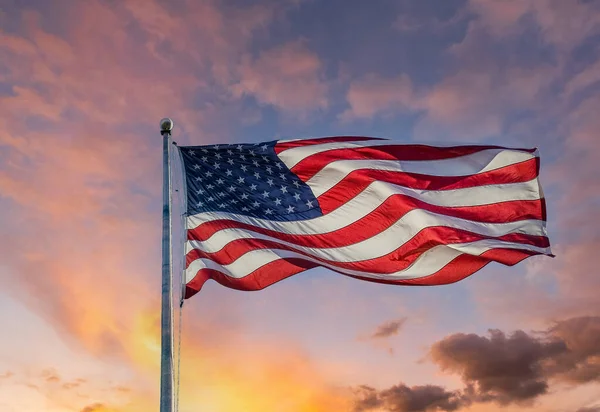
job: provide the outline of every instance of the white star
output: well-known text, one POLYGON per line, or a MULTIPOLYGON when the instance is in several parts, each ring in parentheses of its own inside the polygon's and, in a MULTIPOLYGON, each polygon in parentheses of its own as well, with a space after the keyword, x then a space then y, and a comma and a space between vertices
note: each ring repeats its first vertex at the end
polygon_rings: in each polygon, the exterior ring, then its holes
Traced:
POLYGON ((237 149, 241 151, 243 148, 243 146, 241 145, 237 145, 237 149))
POLYGON ((281 189, 282 193, 287 193, 287 187, 285 186, 281 186, 281 189))
POLYGON ((192 167, 196 170, 197 170, 201 168, 202 167, 198 164, 196 164, 192 167))
POLYGON ((216 162, 215 162, 213 166, 214 166, 215 169, 219 169, 220 168, 220 164, 216 162))
POLYGON ((255 171, 254 176, 256 179, 260 178, 260 175, 257 171, 256 173, 255 171))
POLYGON ((236 187, 234 186, 230 186, 228 189, 229 192, 234 192, 236 189, 236 187))
POLYGON ((226 172, 227 177, 228 176, 231 176, 232 175, 232 171, 228 169, 226 172))
POLYGON ((267 208, 269 209, 266 209, 264 213, 267 215, 273 214, 272 213, 271 209, 267 208))
POLYGON ((195 156, 195 152, 194 150, 190 150, 188 151, 189 155, 194 156, 195 156))
POLYGON ((220 155, 222 154, 218 153, 215 155, 216 158, 220 160, 222 156, 220 155))
POLYGON ((210 201, 214 201, 214 198, 215 197, 211 196, 210 197, 209 196, 207 200, 210 201))
POLYGON ((241 210, 245 212, 249 211, 250 210, 246 207, 242 207, 242 209, 241 210))
POLYGON ((245 179, 244 177, 239 177, 237 180, 238 183, 240 184, 244 183, 245 179))
POLYGON ((239 202, 235 199, 234 199, 230 201, 231 202, 229 203, 236 204, 239 202))
POLYGON ((263 144, 261 147, 262 151, 266 151, 268 147, 266 144, 263 144))
POLYGON ((265 162, 269 162, 269 160, 270 160, 268 156, 262 156, 262 157, 265 162))
POLYGON ((299 188, 300 184, 298 181, 294 181, 293 183, 295 187, 296 185, 296 188, 299 188))
POLYGON ((228 164, 233 165, 234 163, 233 159, 229 159, 227 162, 228 164))
POLYGON ((219 184, 219 185, 224 183, 224 180, 220 178, 216 180, 216 183, 219 184))
POLYGON ((202 182, 203 181, 202 177, 198 176, 194 179, 197 181, 202 182))
POLYGON ((260 205, 259 202, 255 201, 252 203, 253 208, 254 207, 258 207, 260 205))
POLYGON ((268 180, 267 178, 267 182, 269 186, 273 186, 274 182, 273 184, 273 179, 269 178, 268 180))
POLYGON ((225 208, 226 206, 226 204, 224 203, 222 203, 218 205, 220 208, 225 208))
POLYGON ((204 148, 202 148, 201 151, 205 153, 208 153, 208 149, 204 148))
POLYGON ((276 167, 281 170, 283 167, 281 164, 282 163, 276 163, 276 167))
POLYGON ((208 157, 206 156, 202 156, 201 159, 201 161, 206 163, 208 161, 208 157))
POLYGON ((205 204, 201 201, 200 200, 197 204, 198 207, 203 207, 204 205, 205 204))
POLYGON ((266 198, 270 195, 269 194, 267 191, 264 191, 262 194, 263 197, 266 198))
POLYGON ((284 175, 283 173, 279 175, 281 179, 285 181, 286 180, 288 179, 286 178, 285 173, 284 175))
POLYGON ((295 197, 296 201, 299 201, 300 199, 300 194, 296 193, 295 195, 294 193, 294 199, 295 197))
POLYGON ((266 171, 270 174, 272 174, 272 169, 269 165, 267 168, 266 166, 266 171))
POLYGON ((207 186, 207 187, 209 190, 214 188, 214 185, 210 184, 208 185, 207 186))
POLYGON ((252 191, 256 190, 257 186, 258 185, 252 184, 250 187, 250 188, 252 191))
POLYGON ((217 195, 220 197, 224 197, 227 195, 223 192, 219 192, 217 195))
POLYGON ((254 162, 252 162, 255 167, 258 167, 259 165, 258 161, 254 160, 252 161, 254 162))
POLYGON ((205 191, 202 189, 198 189, 197 192, 198 195, 200 195, 204 193, 205 191))
POLYGON ((279 206, 280 204, 281 206, 281 200, 278 198, 275 199, 275 204, 279 206))
POLYGON ((241 199, 245 200, 248 199, 249 195, 245 193, 244 192, 241 196, 241 199))
POLYGON ((255 152, 253 150, 249 150, 249 153, 251 156, 255 156, 255 152))
POLYGON ((212 177, 213 175, 213 173, 209 171, 208 171, 204 174, 208 177, 212 177))
POLYGON ((294 212, 295 208, 294 207, 290 205, 287 209, 288 213, 290 213, 294 212))
POLYGON ((219 148, 219 145, 215 145, 212 147, 216 150, 220 149, 219 148))
POLYGON ((240 156, 240 157, 242 160, 246 160, 246 158, 243 154, 241 155, 240 156))
POLYGON ((227 152, 229 155, 233 155, 235 153, 230 149, 228 149, 227 152))
POLYGON ((307 207, 312 208, 313 206, 313 204, 311 200, 308 200, 306 203, 307 207))

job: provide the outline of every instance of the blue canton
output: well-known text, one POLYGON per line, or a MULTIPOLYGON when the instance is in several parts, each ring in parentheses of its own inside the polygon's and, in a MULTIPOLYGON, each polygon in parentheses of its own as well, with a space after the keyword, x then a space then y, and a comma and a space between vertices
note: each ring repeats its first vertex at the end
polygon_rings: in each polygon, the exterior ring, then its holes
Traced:
POLYGON ((188 146, 180 147, 186 176, 188 206, 187 211, 189 215, 205 212, 217 211, 245 215, 263 219, 276 220, 301 220, 313 218, 322 215, 319 205, 310 188, 292 172, 286 166, 277 156, 274 149, 276 141, 264 143, 204 146, 188 146))

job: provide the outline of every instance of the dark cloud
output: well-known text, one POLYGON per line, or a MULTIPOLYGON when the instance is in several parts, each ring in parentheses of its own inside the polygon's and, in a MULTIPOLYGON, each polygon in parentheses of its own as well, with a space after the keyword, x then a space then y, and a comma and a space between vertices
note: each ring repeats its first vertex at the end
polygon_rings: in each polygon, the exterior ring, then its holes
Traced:
POLYGON ((374 339, 388 338, 389 337, 398 334, 403 326, 407 319, 406 318, 402 318, 397 320, 387 322, 378 326, 374 333, 370 337, 374 339))
POLYGON ((105 405, 101 403, 95 403, 84 407, 80 412, 98 412, 106 409, 106 405, 105 405))
POLYGON ((387 411, 394 412, 409 412, 450 411, 454 411, 468 403, 459 392, 451 392, 439 386, 429 385, 409 387, 403 384, 399 384, 384 390, 379 391, 368 386, 361 386, 358 390, 358 395, 359 399, 355 402, 354 409, 355 412, 364 412, 383 408, 387 411))
MULTIPOLYGON (((411 387, 401 384, 382 390, 363 385, 356 390, 355 412, 365 412, 373 410, 383 410, 391 412, 411 412, 454 411, 474 403, 494 402, 501 405, 514 404, 531 404, 539 397, 547 393, 552 382, 579 384, 600 381, 600 317, 587 316, 572 318, 554 323, 549 329, 538 333, 528 333, 519 330, 509 335, 499 330, 490 330, 488 336, 460 333, 451 335, 433 344, 430 350, 430 357, 442 371, 460 376, 465 386, 462 390, 450 391, 441 386, 429 385, 411 387)), ((600 412, 596 409, 584 409, 576 412, 600 412)))
POLYGON ((558 342, 544 343, 519 330, 509 337, 499 330, 492 330, 489 337, 484 337, 473 334, 458 334, 452 335, 434 344, 431 349, 431 356, 434 361, 442 370, 460 375, 466 384, 477 388, 479 395, 484 400, 494 400, 504 404, 512 402, 529 400, 547 392, 548 386, 540 366, 541 360, 555 352, 564 351, 564 344, 558 342))
POLYGON ((548 332, 550 336, 563 342, 568 349, 558 356, 548 359, 545 365, 548 374, 568 383, 585 383, 595 381, 600 381, 600 316, 587 316, 574 318, 556 323, 548 332))
POLYGON ((493 401, 501 404, 529 402, 548 391, 549 381, 553 380, 570 383, 586 383, 600 380, 600 365, 597 361, 600 357, 600 317, 578 317, 559 322, 538 336, 519 331, 507 336, 503 331, 491 330, 488 337, 474 334, 455 334, 447 337, 432 346, 430 354, 434 362, 444 371, 460 375, 473 401, 493 401))

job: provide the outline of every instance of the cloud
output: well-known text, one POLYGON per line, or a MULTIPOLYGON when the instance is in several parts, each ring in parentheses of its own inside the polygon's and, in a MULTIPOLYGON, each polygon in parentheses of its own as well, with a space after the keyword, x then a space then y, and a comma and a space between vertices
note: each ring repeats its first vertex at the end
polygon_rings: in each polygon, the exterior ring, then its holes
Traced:
POLYGON ((530 15, 541 31, 545 41, 558 48, 561 52, 571 49, 598 28, 597 26, 600 21, 598 15, 599 7, 597 3, 592 1, 580 1, 573 5, 569 5, 559 0, 547 0, 543 1, 527 0, 512 0, 500 2, 490 2, 483 0, 469 0, 468 8, 478 16, 478 22, 483 28, 496 37, 504 37, 522 34, 531 25, 531 21, 524 18, 530 15))
POLYGON ((42 376, 45 382, 50 383, 57 383, 61 381, 61 379, 58 375, 55 370, 51 369, 47 369, 47 370, 42 371, 42 376))
POLYGON ((529 333, 519 330, 508 335, 500 330, 490 330, 488 336, 460 333, 447 336, 431 345, 429 357, 440 371, 461 378, 463 388, 453 390, 437 385, 425 385, 409 386, 403 383, 379 390, 366 385, 354 388, 354 412, 385 411, 401 412, 453 411, 472 406, 485 405, 495 404, 504 407, 515 405, 522 407, 532 406, 544 396, 549 394, 552 385, 577 385, 585 383, 600 383, 600 317, 587 317, 571 318, 556 322, 541 332, 529 333))
POLYGON ((369 336, 373 339, 381 339, 390 337, 398 334, 406 321, 407 321, 407 318, 403 318, 396 320, 387 322, 378 326, 376 330, 369 336))
MULTIPOLYGON (((513 1, 491 2, 483 0, 473 0, 443 24, 452 26, 467 21, 467 30, 464 38, 458 43, 449 44, 441 64, 446 75, 435 84, 416 83, 403 74, 385 78, 373 72, 351 81, 346 96, 350 108, 340 116, 345 120, 385 116, 389 117, 401 113, 420 114, 413 132, 414 139, 434 141, 475 141, 535 132, 531 130, 522 131, 523 120, 513 121, 515 115, 527 113, 527 126, 547 122, 546 117, 561 116, 565 109, 557 107, 556 87, 571 76, 567 68, 572 61, 571 52, 600 31, 600 20, 596 2, 580 2, 571 7, 560 1, 513 1), (534 25, 540 28, 538 32, 530 33, 533 21, 534 25), (536 38, 535 44, 523 40, 536 38)), ((597 78, 595 72, 587 70, 571 82, 571 88, 592 82, 597 78)), ((417 17, 403 14, 400 20, 402 28, 414 31, 417 17)), ((422 24, 432 29, 437 25, 429 21, 422 24)))
POLYGON ((249 55, 245 55, 239 68, 239 81, 230 87, 235 96, 253 95, 262 104, 272 105, 288 113, 296 112, 300 114, 327 108, 328 104, 327 94, 328 88, 323 76, 323 64, 317 55, 309 50, 303 41, 295 41, 261 52, 255 59, 249 55))
MULTIPOLYGON (((228 83, 237 76, 238 61, 255 32, 280 13, 278 3, 242 9, 209 2, 181 8, 165 8, 161 3, 128 1, 111 6, 104 2, 92 1, 69 6, 66 15, 56 10, 57 19, 33 12, 14 15, 20 31, 0 35, 0 57, 5 81, 12 85, 10 92, 0 94, 0 106, 8 108, 0 119, 0 189, 2 206, 0 259, 9 270, 0 271, 2 288, 48 322, 75 354, 85 353, 98 362, 106 361, 115 366, 101 382, 62 378, 63 370, 49 370, 27 384, 54 405, 83 409, 81 394, 88 396, 86 409, 97 411, 145 411, 157 404, 155 379, 160 369, 160 324, 158 295, 154 277, 160 264, 160 224, 155 224, 155 217, 160 215, 160 137, 147 137, 147 119, 153 123, 171 112, 190 132, 212 127, 233 112, 215 108, 212 94, 210 106, 197 112, 194 102, 207 83, 217 84, 217 96, 229 98, 228 83), (133 383, 120 384, 117 378, 122 372, 132 377, 133 383), (195 32, 210 32, 201 48, 195 32), (193 38, 193 48, 179 48, 193 38)), ((239 344, 247 336, 239 329, 205 317, 183 329, 182 396, 186 405, 212 405, 215 410, 266 411, 286 405, 287 410, 344 410, 349 398, 330 384, 328 367, 318 365, 288 342, 257 340, 239 344), (203 391, 198 389, 198 375, 202 378, 203 391)), ((261 99, 288 108, 308 107, 314 96, 325 91, 319 76, 322 62, 301 43, 271 50, 255 58, 247 57, 244 74, 265 82, 260 69, 278 69, 282 78, 269 90, 255 89, 261 99), (301 89, 292 101, 286 93, 301 89)), ((225 305, 218 315, 224 317, 236 305, 225 305)), ((34 344, 20 352, 26 359, 28 351, 39 350, 34 344)), ((326 101, 316 96, 316 106, 325 107, 326 101)), ((224 129, 216 138, 225 139, 224 129)))
POLYGON ((387 79, 375 74, 369 74, 364 77, 351 82, 346 97, 350 107, 339 116, 342 121, 349 121, 362 118, 371 118, 376 115, 390 115, 399 111, 405 110, 418 109, 421 103, 421 97, 417 95, 408 76, 403 74, 395 78, 387 79))
POLYGON ((80 410, 80 412, 118 412, 114 409, 110 408, 104 404, 102 403, 94 403, 87 406, 80 410))
POLYGON ((14 376, 14 372, 11 371, 7 371, 1 374, 0 375, 0 380, 6 380, 10 379, 14 376))
POLYGON ((354 405, 354 412, 365 412, 375 410, 383 410, 397 412, 415 412, 419 411, 423 412, 434 411, 454 411, 469 403, 462 400, 459 392, 451 392, 439 386, 429 385, 409 387, 403 384, 399 384, 384 390, 378 391, 373 388, 367 386, 363 386, 357 389, 357 394, 358 398, 354 405))
POLYGON ((479 394, 486 400, 495 400, 502 404, 531 400, 547 392, 548 385, 538 366, 541 360, 564 348, 554 343, 543 343, 521 331, 516 332, 508 338, 502 331, 495 330, 490 332, 490 338, 484 337, 473 334, 459 334, 450 336, 432 346, 431 355, 434 362, 444 371, 461 375, 465 384, 476 386, 479 394))
POLYGON ((560 321, 548 329, 539 337, 518 330, 509 336, 499 330, 491 330, 488 337, 471 334, 457 334, 449 336, 431 346, 430 357, 443 371, 459 375, 466 386, 466 392, 472 391, 472 400, 485 401, 493 401, 503 405, 511 403, 528 403, 548 392, 549 382, 554 381, 566 383, 583 383, 600 381, 599 367, 600 351, 598 344, 600 337, 600 317, 579 317, 560 321))

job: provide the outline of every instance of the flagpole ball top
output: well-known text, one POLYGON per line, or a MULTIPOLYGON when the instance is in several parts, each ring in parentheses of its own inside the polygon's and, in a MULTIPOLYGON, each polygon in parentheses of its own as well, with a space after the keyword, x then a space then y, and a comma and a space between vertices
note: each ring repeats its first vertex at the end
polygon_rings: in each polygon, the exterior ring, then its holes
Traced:
POLYGON ((174 126, 174 122, 169 118, 165 118, 161 119, 160 124, 161 134, 164 133, 170 133, 172 130, 174 126))

